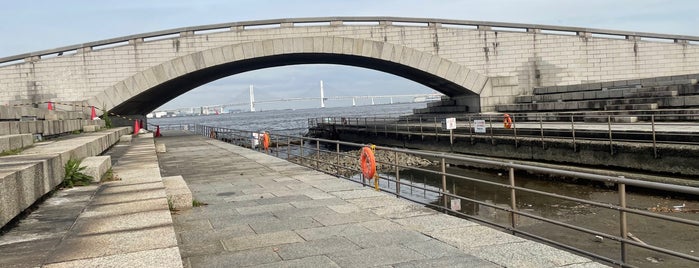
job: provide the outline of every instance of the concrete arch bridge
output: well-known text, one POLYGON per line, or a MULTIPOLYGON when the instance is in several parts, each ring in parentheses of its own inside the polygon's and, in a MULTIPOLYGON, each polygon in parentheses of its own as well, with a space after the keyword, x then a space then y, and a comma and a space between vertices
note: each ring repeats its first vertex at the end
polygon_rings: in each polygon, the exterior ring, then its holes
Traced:
POLYGON ((384 17, 325 17, 250 21, 181 28, 127 36, 0 58, 0 105, 56 101, 98 106, 120 115, 144 115, 172 99, 196 87, 220 78, 247 71, 284 65, 325 63, 357 66, 394 74, 423 84, 449 96, 470 112, 495 111, 495 106, 513 103, 516 96, 532 94, 533 87, 562 85, 696 73, 699 69, 699 37, 542 25, 439 19, 384 17))

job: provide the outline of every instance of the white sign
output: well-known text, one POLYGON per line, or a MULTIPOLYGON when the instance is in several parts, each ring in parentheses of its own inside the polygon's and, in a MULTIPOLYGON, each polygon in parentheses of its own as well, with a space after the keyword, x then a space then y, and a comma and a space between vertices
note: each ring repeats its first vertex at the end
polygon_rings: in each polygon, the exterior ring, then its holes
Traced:
POLYGON ((252 139, 253 147, 257 147, 259 144, 259 140, 260 134, 258 133, 252 133, 252 139))
POLYGON ((452 199, 451 202, 451 209, 456 211, 460 211, 461 209, 461 199, 452 199))
POLYGON ((474 120, 474 128, 475 133, 486 133, 486 127, 485 120, 474 120))
POLYGON ((456 118, 447 118, 445 119, 446 123, 446 129, 449 130, 456 129, 456 118))

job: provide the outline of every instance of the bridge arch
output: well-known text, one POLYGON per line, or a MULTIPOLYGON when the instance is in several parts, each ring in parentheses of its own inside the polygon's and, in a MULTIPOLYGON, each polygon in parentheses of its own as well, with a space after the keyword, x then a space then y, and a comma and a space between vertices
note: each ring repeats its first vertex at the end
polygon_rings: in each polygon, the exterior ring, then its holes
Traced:
POLYGON ((105 108, 114 114, 131 115, 148 113, 178 96, 199 86, 224 77, 248 71, 280 66, 302 64, 335 64, 361 67, 393 74, 425 85, 449 96, 462 96, 469 102, 469 111, 479 111, 479 95, 485 86, 488 78, 464 66, 439 56, 403 46, 385 42, 343 37, 295 37, 264 40, 223 46, 189 54, 167 61, 137 73, 113 85, 88 100, 88 104, 105 108))

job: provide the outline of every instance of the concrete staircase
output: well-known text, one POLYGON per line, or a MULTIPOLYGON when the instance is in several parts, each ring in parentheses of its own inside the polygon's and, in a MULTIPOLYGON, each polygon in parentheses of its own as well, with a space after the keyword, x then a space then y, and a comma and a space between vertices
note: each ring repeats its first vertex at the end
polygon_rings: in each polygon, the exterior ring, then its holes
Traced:
MULTIPOLYGON (((646 114, 655 114, 657 110, 699 108, 699 73, 690 75, 668 76, 643 79, 624 80, 563 86, 555 86, 535 88, 533 95, 519 96, 515 98, 515 103, 495 106, 498 112, 508 112, 512 113, 533 112, 539 113, 544 112, 559 113, 564 112, 609 111, 616 115, 629 115, 629 119, 618 117, 621 121, 634 122, 641 118, 633 118, 637 111, 642 111, 646 114)), ((696 118, 683 118, 679 116, 676 120, 693 120, 696 118)))

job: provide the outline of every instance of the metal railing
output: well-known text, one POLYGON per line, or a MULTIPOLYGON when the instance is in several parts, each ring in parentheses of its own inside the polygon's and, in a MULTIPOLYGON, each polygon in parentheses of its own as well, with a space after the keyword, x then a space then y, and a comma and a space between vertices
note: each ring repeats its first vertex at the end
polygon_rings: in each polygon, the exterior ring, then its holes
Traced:
POLYGON ((675 42, 699 41, 699 37, 695 36, 637 32, 551 25, 480 21, 425 18, 395 17, 317 17, 313 18, 292 18, 246 21, 185 27, 125 36, 85 43, 0 58, 0 64, 35 57, 39 58, 50 55, 76 52, 80 50, 114 46, 131 42, 142 42, 146 39, 173 38, 224 31, 241 31, 251 27, 291 27, 304 27, 308 25, 314 25, 325 24, 329 26, 357 23, 374 23, 378 25, 389 25, 394 24, 398 26, 403 24, 415 27, 472 27, 476 29, 507 31, 531 31, 545 34, 549 32, 553 34, 572 34, 606 38, 614 37, 635 40, 647 38, 651 40, 669 40, 675 42))
MULTIPOLYGON (((656 158, 658 158, 658 144, 669 144, 699 145, 699 137, 695 134, 699 132, 699 112, 688 114, 655 114, 635 116, 648 121, 642 121, 625 123, 620 121, 629 117, 624 115, 600 114, 561 114, 557 115, 524 113, 525 114, 509 114, 512 119, 511 129, 504 127, 502 114, 475 114, 456 116, 457 128, 453 133, 453 139, 469 140, 473 144, 476 137, 487 138, 494 144, 496 138, 512 139, 516 147, 523 139, 538 139, 544 148, 548 139, 566 140, 572 143, 573 150, 577 151, 578 144, 583 140, 609 142, 610 153, 614 153, 614 144, 622 142, 645 143, 652 146, 656 158), (479 134, 474 123, 477 120, 482 120, 484 130, 479 134), (680 118, 686 121, 678 121, 680 118)), ((344 128, 362 132, 371 135, 395 136, 400 135, 419 136, 422 140, 431 139, 438 140, 450 137, 450 131, 442 128, 443 117, 326 117, 309 119, 308 124, 311 135, 316 131, 326 131, 328 127, 340 131, 344 128)))
MULTIPOLYGON (((376 150, 399 154, 411 155, 434 160, 439 163, 438 170, 399 164, 396 159, 394 162, 376 161, 382 171, 377 179, 380 190, 433 208, 443 212, 487 224, 504 230, 513 234, 528 237, 606 262, 624 267, 632 267, 628 253, 630 247, 646 250, 679 258, 693 265, 699 264, 698 256, 660 245, 644 242, 629 235, 629 225, 640 216, 662 221, 663 224, 674 223, 687 225, 692 228, 699 227, 699 221, 683 218, 627 206, 627 186, 695 196, 699 196, 699 188, 635 180, 623 177, 608 176, 496 161, 484 160, 470 157, 423 151, 419 151, 376 146, 376 150), (519 205, 516 197, 523 194, 533 195, 587 205, 619 214, 616 222, 619 232, 611 233, 596 230, 531 212, 519 205), (617 194, 618 202, 608 202, 584 199, 527 187, 516 183, 518 172, 559 176, 598 183, 613 184, 617 194), (522 218, 530 219, 609 240, 619 243, 620 256, 612 257, 576 247, 565 241, 559 241, 522 229, 519 223, 522 218), (477 199, 473 195, 452 193, 447 188, 446 179, 473 182, 501 188, 508 192, 509 205, 502 205, 477 199), (446 165, 456 165, 460 163, 477 164, 488 168, 507 171, 508 183, 503 183, 465 176, 447 172, 446 165), (451 200, 458 200, 504 212, 510 216, 507 224, 475 215, 471 215, 450 207, 451 200), (425 184, 419 185, 400 177, 407 170, 414 170, 441 177, 440 187, 429 187, 425 184), (430 202, 412 195, 413 190, 440 197, 437 202, 430 202), (405 187, 411 191, 406 193, 405 187)), ((367 145, 362 144, 315 138, 281 135, 270 133, 271 141, 270 149, 267 153, 347 179, 367 185, 367 178, 363 178, 359 169, 344 165, 342 160, 357 159, 357 154, 339 150, 342 148, 361 148, 367 145), (322 159, 321 154, 329 157, 322 159)), ((193 128, 196 133, 246 147, 257 148, 252 135, 257 132, 197 125, 193 128)), ((696 236, 697 231, 686 233, 687 237, 696 236)))

